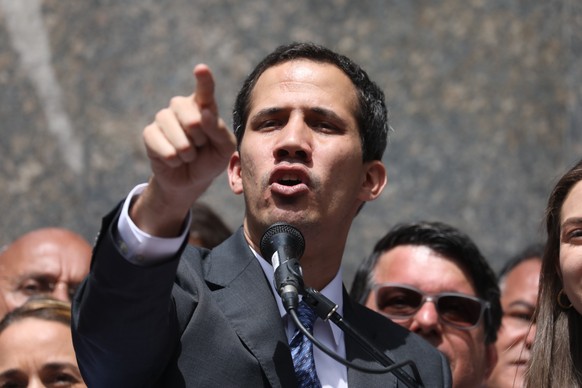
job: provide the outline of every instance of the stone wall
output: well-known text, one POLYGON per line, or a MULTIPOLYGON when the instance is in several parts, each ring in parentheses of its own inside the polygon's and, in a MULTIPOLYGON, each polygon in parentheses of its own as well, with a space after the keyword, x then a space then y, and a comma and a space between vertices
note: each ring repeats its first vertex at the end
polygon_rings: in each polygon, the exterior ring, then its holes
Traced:
MULTIPOLYGON (((496 269, 523 245, 542 239, 541 222, 546 199, 557 177, 582 156, 582 3, 575 0, 354 1, 338 0, 323 1, 147 0, 122 1, 0 0, 0 212, 0 245, 27 231, 45 225, 59 225, 75 229, 92 241, 97 231, 101 217, 137 183, 147 179, 149 166, 142 147, 141 130, 173 95, 191 93, 194 83, 190 72, 196 63, 205 62, 213 68, 218 81, 217 91, 225 118, 230 121, 230 112, 238 86, 257 61, 279 44, 297 40, 321 43, 355 59, 384 90, 391 112, 392 137, 385 157, 390 183, 381 198, 365 207, 354 223, 346 251, 344 277, 349 285, 356 265, 371 249, 374 243, 395 223, 419 219, 440 220, 455 225, 472 236, 496 269)), ((243 200, 230 192, 223 174, 203 200, 218 210, 232 228, 239 226, 243 215, 243 200)))

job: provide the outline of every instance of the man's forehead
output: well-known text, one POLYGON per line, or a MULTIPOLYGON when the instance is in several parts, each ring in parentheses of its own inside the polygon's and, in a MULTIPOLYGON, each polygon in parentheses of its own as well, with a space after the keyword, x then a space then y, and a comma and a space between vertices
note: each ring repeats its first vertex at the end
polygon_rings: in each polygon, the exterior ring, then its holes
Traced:
POLYGON ((251 92, 248 109, 250 113, 260 108, 256 104, 267 105, 280 98, 289 102, 299 102, 295 98, 308 99, 303 102, 311 104, 317 101, 335 109, 345 109, 354 119, 358 108, 357 89, 346 74, 339 68, 333 64, 302 59, 298 59, 277 64, 265 70, 258 78, 251 92), (311 101, 311 97, 317 100, 311 101), (338 99, 339 94, 342 98, 338 99), (282 96, 287 96, 287 99, 282 96))
POLYGON ((439 286, 441 292, 450 291, 460 291, 455 288, 462 288, 464 292, 476 293, 476 288, 472 276, 465 263, 458 259, 441 253, 426 245, 402 244, 394 247, 382 253, 375 271, 383 277, 396 281, 404 274, 407 279, 414 280, 417 287, 423 291, 429 284, 434 287, 439 286), (431 272, 431 268, 436 269, 431 272))
POLYGON ((307 59, 299 58, 275 64, 265 69, 257 79, 251 93, 253 94, 265 83, 266 79, 272 80, 274 79, 280 82, 302 80, 308 80, 314 82, 320 81, 324 77, 328 76, 336 78, 346 82, 355 93, 356 87, 346 73, 339 67, 332 63, 311 60, 307 59))
POLYGON ((541 260, 538 258, 531 258, 520 263, 516 266, 508 273, 503 282, 503 287, 501 287, 504 294, 509 290, 513 292, 517 292, 526 293, 532 290, 537 293, 539 282, 539 277, 541 270, 541 260))
POLYGON ((24 276, 30 277, 49 276, 47 275, 57 276, 62 272, 63 260, 57 255, 43 255, 41 256, 24 256, 20 257, 16 256, 11 256, 3 258, 0 262, 0 267, 4 275, 8 274, 21 277, 24 276))

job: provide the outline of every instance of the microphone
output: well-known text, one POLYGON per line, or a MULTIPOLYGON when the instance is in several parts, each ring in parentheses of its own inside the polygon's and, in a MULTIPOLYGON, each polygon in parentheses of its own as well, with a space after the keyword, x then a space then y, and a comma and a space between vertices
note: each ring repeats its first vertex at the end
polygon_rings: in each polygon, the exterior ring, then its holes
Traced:
POLYGON ((338 306, 314 289, 304 287, 303 276, 299 261, 304 252, 305 241, 303 236, 298 229, 286 223, 280 222, 272 225, 266 230, 261 239, 260 244, 261 255, 272 263, 274 270, 274 285, 282 300, 284 306, 291 316, 297 326, 310 341, 333 359, 349 367, 368 373, 393 373, 408 387, 423 387, 416 365, 410 359, 400 363, 396 363, 366 340, 363 336, 347 323, 336 311, 338 306), (377 369, 372 369, 360 366, 341 357, 326 347, 304 328, 297 315, 299 294, 304 295, 304 299, 309 306, 314 309, 320 318, 324 320, 330 319, 343 331, 356 340, 361 347, 375 358, 385 368, 377 369), (400 369, 408 364, 414 372, 414 379, 406 373, 400 369))
POLYGON ((280 296, 286 310, 296 309, 298 305, 298 294, 304 292, 303 276, 299 261, 303 254, 305 245, 304 238, 300 231, 296 228, 286 223, 274 223, 266 230, 261 239, 260 245, 261 255, 272 263, 274 270, 274 285, 280 296))

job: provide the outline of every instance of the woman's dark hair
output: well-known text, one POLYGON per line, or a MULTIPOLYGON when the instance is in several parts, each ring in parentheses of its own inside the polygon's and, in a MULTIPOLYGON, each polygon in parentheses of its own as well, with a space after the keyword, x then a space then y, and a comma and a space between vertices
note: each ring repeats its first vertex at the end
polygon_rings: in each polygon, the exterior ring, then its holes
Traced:
POLYGON ((549 197, 545 216, 547 236, 546 246, 542 262, 538 305, 534 318, 536 322, 536 333, 532 349, 532 355, 526 377, 526 387, 561 387, 582 386, 582 316, 574 308, 564 309, 557 304, 557 297, 563 286, 559 265, 561 233, 561 212, 563 204, 571 190, 578 182, 582 181, 582 159, 559 179, 549 197))

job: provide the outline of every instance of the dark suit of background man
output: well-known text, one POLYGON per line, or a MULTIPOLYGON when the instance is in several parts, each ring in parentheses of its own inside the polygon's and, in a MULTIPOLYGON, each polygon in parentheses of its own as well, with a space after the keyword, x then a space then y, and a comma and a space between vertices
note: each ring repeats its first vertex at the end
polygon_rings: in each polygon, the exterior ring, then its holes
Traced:
MULTIPOLYGON (((82 373, 90 387, 269 387, 291 387, 298 386, 288 345, 295 328, 272 285, 273 268, 260 254, 260 240, 267 227, 282 220, 297 227, 305 237, 305 252, 301 260, 306 285, 321 291, 340 306, 339 313, 395 361, 414 360, 425 386, 450 386, 450 370, 443 356, 415 335, 371 311, 352 303, 342 285, 340 266, 350 225, 363 204, 378 197, 386 184, 386 170, 381 160, 387 141, 388 122, 383 92, 369 79, 366 73, 349 59, 320 46, 300 43, 282 46, 265 58, 247 78, 235 102, 233 136, 220 118, 214 96, 214 80, 208 67, 200 64, 193 70, 197 83, 194 95, 172 99, 169 107, 158 112, 153 123, 144 129, 143 135, 153 174, 148 184, 136 187, 122 205, 106 217, 95 249, 91 272, 74 300, 74 341, 82 373), (246 211, 242 228, 212 251, 186 246, 190 208, 227 166, 230 187, 235 194, 244 194, 246 211)), ((323 386, 384 387, 400 384, 394 374, 369 374, 345 367, 316 349, 314 353, 317 373, 323 386)), ((331 323, 317 320, 313 334, 339 354, 360 365, 378 369, 379 365, 331 323)))

